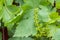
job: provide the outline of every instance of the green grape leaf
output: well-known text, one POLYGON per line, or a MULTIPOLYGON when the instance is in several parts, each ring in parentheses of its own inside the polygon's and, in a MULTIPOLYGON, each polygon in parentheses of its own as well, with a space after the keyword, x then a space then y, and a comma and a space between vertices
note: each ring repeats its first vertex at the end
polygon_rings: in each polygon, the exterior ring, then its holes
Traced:
POLYGON ((4 25, 5 26, 7 26, 8 30, 12 30, 10 29, 12 28, 14 24, 10 23, 11 24, 7 24, 11 19, 15 17, 16 16, 12 14, 14 13, 12 13, 7 9, 9 8, 3 7, 2 11, 2 15, 1 15, 3 19, 4 25))
POLYGON ((53 5, 54 5, 54 0, 47 0, 53 5))
POLYGON ((50 5, 50 2, 46 0, 40 0, 40 4, 44 6, 46 6, 50 5))
POLYGON ((56 8, 60 9, 60 0, 56 0, 56 8))
POLYGON ((33 14, 33 10, 32 9, 28 11, 26 11, 26 12, 22 19, 16 28, 16 30, 14 36, 15 37, 25 37, 23 36, 27 37, 31 35, 35 35, 36 34, 36 30, 34 26, 33 14))
POLYGON ((8 22, 7 24, 6 22, 8 30, 11 30, 14 24, 15 23, 21 20, 22 15, 23 11, 21 11, 18 15, 9 21, 8 22))
POLYGON ((22 37, 24 38, 15 37, 13 38, 9 38, 9 40, 33 40, 33 39, 28 37, 26 38, 22 37))
POLYGON ((25 11, 33 8, 29 5, 25 4, 22 6, 22 9, 25 11))
POLYGON ((2 17, 2 13, 3 5, 3 0, 0 0, 0 21, 2 17))
POLYGON ((40 0, 24 0, 24 1, 26 4, 32 6, 30 7, 34 7, 34 8, 39 6, 40 4, 40 0))
POLYGON ((58 28, 54 25, 50 25, 48 26, 49 28, 49 32, 48 37, 50 37, 54 36, 55 33, 57 29, 58 28))
POLYGON ((2 10, 3 6, 3 0, 0 0, 0 12, 2 10))
POLYGON ((51 19, 57 19, 59 16, 57 12, 52 12, 50 15, 51 19))
POLYGON ((55 40, 60 40, 60 28, 58 28, 55 33, 53 37, 52 35, 52 40, 54 39, 55 40))
POLYGON ((13 1, 14 0, 5 0, 6 5, 12 5, 13 1))
POLYGON ((40 9, 38 13, 39 15, 39 19, 44 22, 46 22, 50 21, 49 12, 47 8, 43 7, 40 6, 41 10, 40 9))
POLYGON ((12 23, 15 23, 16 21, 18 21, 21 15, 21 13, 22 13, 20 9, 22 9, 19 7, 18 6, 14 6, 15 5, 7 6, 8 10, 10 11, 11 15, 10 17, 12 17, 12 19, 8 21, 8 23, 7 24, 12 24, 12 23), (16 15, 15 17, 14 15, 16 15), (13 17, 14 16, 14 17, 13 17))
POLYGON ((60 31, 59 33, 60 29, 60 28, 59 28, 55 25, 50 25, 49 27, 50 31, 49 32, 48 37, 52 37, 52 40, 60 40, 60 37, 59 39, 60 35, 60 31))
POLYGON ((3 13, 3 22, 6 23, 14 17, 13 13, 10 11, 9 11, 7 7, 4 7, 3 10, 2 15, 3 13), (8 17, 8 18, 7 19, 7 17, 8 17))
POLYGON ((18 16, 16 16, 11 20, 7 23, 9 24, 12 23, 16 23, 18 20, 19 22, 22 16, 23 12, 22 10, 21 12, 16 15, 18 16))
POLYGON ((4 25, 8 27, 7 28, 8 30, 12 30, 12 29, 14 25, 14 23, 12 23, 4 25))
POLYGON ((18 14, 20 11, 20 5, 19 7, 14 5, 10 5, 12 6, 7 6, 8 10, 15 14, 18 14))
POLYGON ((0 16, 0 21, 2 18, 2 11, 1 9, 0 16))

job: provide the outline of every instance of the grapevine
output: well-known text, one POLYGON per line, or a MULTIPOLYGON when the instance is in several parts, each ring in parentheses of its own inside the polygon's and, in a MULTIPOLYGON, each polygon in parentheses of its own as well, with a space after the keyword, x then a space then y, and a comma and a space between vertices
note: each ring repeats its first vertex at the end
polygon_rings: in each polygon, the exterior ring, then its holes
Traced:
POLYGON ((0 0, 0 40, 60 40, 60 0, 0 0))

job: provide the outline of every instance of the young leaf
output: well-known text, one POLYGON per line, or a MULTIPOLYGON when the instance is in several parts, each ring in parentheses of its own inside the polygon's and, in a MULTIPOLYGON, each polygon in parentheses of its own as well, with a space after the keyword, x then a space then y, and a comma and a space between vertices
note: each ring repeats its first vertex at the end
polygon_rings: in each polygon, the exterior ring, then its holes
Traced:
POLYGON ((36 34, 36 30, 34 26, 33 14, 33 10, 30 10, 26 12, 22 19, 19 23, 17 27, 16 26, 16 30, 14 36, 15 37, 25 37, 23 36, 27 37, 31 35, 35 35, 36 34))

